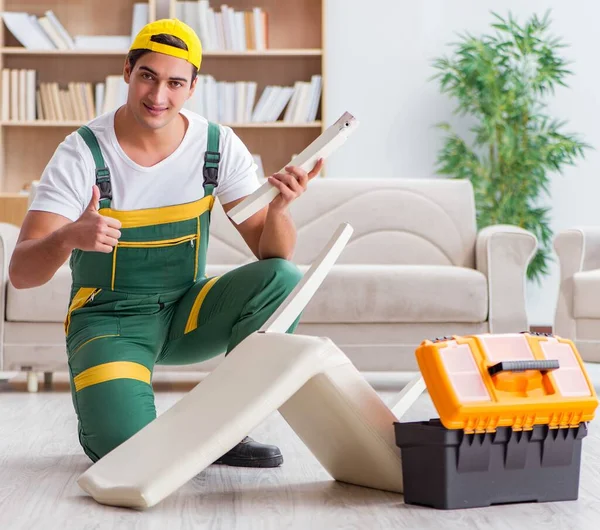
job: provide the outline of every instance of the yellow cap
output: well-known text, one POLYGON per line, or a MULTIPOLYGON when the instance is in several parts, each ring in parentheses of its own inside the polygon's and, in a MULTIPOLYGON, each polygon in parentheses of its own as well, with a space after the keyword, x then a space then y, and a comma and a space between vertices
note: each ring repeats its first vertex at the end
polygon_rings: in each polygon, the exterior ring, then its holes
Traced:
POLYGON ((160 53, 166 54, 186 60, 199 69, 202 58, 202 48, 200 40, 192 28, 181 21, 176 19, 162 19, 150 23, 143 27, 137 35, 132 44, 129 50, 145 49, 160 53), (184 50, 173 46, 155 42, 151 40, 152 36, 160 34, 166 34, 171 35, 180 39, 187 45, 188 50, 184 50))

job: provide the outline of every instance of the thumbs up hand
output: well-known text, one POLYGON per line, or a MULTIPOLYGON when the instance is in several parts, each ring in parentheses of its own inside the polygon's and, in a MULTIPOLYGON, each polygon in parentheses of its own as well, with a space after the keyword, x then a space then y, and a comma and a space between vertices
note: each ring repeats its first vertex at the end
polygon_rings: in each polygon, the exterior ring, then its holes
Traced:
POLYGON ((100 198, 100 191, 95 184, 92 189, 92 197, 89 204, 77 221, 74 222, 71 228, 71 235, 72 247, 87 251, 110 253, 117 244, 122 232, 118 231, 121 226, 121 222, 113 218, 101 215, 98 211, 98 206, 100 198))
POLYGON ((92 190, 92 196, 90 202, 87 207, 85 211, 93 211, 97 212, 100 198, 100 194, 99 189, 97 185, 93 185, 92 190))

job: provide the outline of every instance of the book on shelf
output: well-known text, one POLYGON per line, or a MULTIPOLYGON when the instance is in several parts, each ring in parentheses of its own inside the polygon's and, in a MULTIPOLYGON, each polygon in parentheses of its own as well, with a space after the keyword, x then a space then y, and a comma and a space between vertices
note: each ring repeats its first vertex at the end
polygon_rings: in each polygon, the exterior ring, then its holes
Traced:
POLYGON ((170 17, 179 19, 191 27, 199 35, 204 51, 235 51, 242 52, 250 50, 256 50, 261 51, 269 48, 268 29, 268 15, 261 7, 254 7, 250 10, 237 11, 225 4, 212 8, 208 0, 184 1, 171 2, 170 17))
POLYGON ((71 35, 56 16, 52 10, 47 10, 42 17, 24 12, 2 12, 1 16, 7 28, 22 46, 28 49, 35 50, 121 50, 125 53, 136 35, 149 20, 149 3, 138 2, 133 4, 131 30, 131 35, 71 35))
MULTIPOLYGON (((43 120, 48 121, 88 121, 101 114, 114 110, 126 102, 128 89, 122 74, 108 75, 102 83, 80 82, 73 81, 66 84, 55 82, 39 82, 37 71, 30 69, 4 69, 2 71, 2 120, 6 122, 43 120)), ((193 96, 186 101, 185 108, 197 113, 214 122, 235 124, 276 122, 280 120, 286 123, 303 123, 315 121, 317 114, 321 92, 321 75, 314 75, 310 82, 298 81, 294 86, 286 87, 272 85, 266 86, 257 102, 257 83, 253 81, 224 82, 215 80, 211 75, 199 75, 193 96)))

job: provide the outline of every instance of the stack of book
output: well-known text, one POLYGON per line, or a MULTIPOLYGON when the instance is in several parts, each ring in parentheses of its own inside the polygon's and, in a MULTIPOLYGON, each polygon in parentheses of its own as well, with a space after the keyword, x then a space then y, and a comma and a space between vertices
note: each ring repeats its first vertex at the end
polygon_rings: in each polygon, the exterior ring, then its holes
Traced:
POLYGON ((277 121, 284 110, 283 123, 304 123, 316 121, 321 95, 322 79, 321 75, 313 75, 310 82, 302 81, 297 81, 293 87, 266 86, 255 108, 251 118, 251 122, 264 122, 277 121))
POLYGON ((107 77, 104 83, 93 84, 89 82, 70 82, 63 86, 56 82, 37 82, 37 71, 28 69, 2 69, 2 97, 1 120, 8 122, 16 122, 40 120, 47 121, 73 121, 86 122, 103 113, 116 108, 125 103, 127 96, 127 87, 122 75, 112 75, 107 77))
POLYGON ((257 83, 252 81, 223 82, 217 81, 211 75, 199 75, 194 95, 185 103, 185 108, 194 111, 212 121, 223 123, 262 123, 275 122, 281 119, 284 123, 306 123, 315 121, 318 111, 321 93, 322 79, 320 75, 313 75, 310 82, 299 81, 292 87, 269 85, 265 87, 260 97, 256 103, 257 83))
POLYGON ((39 83, 39 86, 36 96, 37 119, 43 120, 60 121, 74 121, 85 122, 94 118, 96 114, 94 104, 93 89, 91 83, 73 82, 68 83, 67 88, 60 88, 58 83, 55 82, 39 83))
POLYGON ((3 121, 32 121, 36 119, 36 94, 37 74, 35 70, 29 69, 2 69, 2 102, 1 115, 3 121))
POLYGON ((195 1, 178 1, 173 3, 170 16, 186 23, 196 32, 200 39, 204 50, 209 51, 231 51, 264 50, 269 48, 268 35, 268 15, 262 8, 256 7, 249 11, 236 11, 232 8, 224 4, 218 9, 211 8, 208 0, 197 0, 195 1))
POLYGON ((133 5, 133 15, 130 35, 75 35, 71 35, 59 20, 52 10, 47 10, 42 17, 24 12, 2 12, 1 16, 8 29, 21 45, 28 49, 37 50, 81 50, 86 49, 121 50, 125 53, 137 33, 149 21, 149 4, 140 2, 133 5))
POLYGON ((255 100, 257 83, 241 81, 235 82, 228 82, 216 81, 214 77, 209 75, 199 75, 193 96, 184 104, 186 108, 203 116, 208 120, 220 123, 245 123, 250 121, 255 100))

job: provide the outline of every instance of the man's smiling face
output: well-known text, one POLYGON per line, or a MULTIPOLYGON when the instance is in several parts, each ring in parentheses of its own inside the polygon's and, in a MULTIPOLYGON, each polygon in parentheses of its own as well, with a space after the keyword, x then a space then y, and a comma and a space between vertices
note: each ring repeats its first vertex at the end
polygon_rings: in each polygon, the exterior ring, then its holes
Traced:
POLYGON ((183 59, 155 52, 148 52, 139 58, 132 70, 127 63, 124 72, 125 81, 129 84, 128 97, 128 106, 140 124, 147 128, 158 129, 163 127, 176 117, 187 100, 193 93, 197 79, 192 82, 193 65, 183 59))

